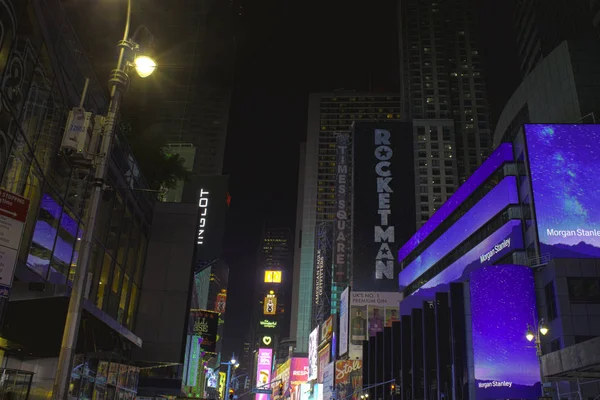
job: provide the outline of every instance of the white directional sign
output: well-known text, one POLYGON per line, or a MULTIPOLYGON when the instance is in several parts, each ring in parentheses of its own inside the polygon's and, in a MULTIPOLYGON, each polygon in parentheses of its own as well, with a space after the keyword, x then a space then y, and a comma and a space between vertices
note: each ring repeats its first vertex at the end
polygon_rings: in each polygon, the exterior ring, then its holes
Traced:
POLYGON ((29 207, 29 200, 25 198, 2 189, 0 189, 0 297, 8 297, 12 284, 19 248, 21 243, 22 235, 29 207))

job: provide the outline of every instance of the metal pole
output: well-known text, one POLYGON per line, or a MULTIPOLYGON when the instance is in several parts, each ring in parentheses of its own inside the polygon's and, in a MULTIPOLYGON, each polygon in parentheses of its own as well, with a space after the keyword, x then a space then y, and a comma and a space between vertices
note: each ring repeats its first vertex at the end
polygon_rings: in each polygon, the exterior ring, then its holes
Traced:
POLYGON ((541 388, 541 392, 542 398, 545 394, 545 390, 544 385, 545 381, 543 368, 542 361, 542 355, 541 340, 540 336, 539 327, 538 327, 536 335, 536 352, 538 359, 540 372, 541 388))
POLYGON ((226 385, 226 389, 224 395, 224 399, 222 400, 225 400, 226 396, 229 396, 230 379, 231 369, 231 362, 229 362, 227 363, 228 369, 227 367, 226 385))
POLYGON ((113 72, 110 82, 110 101, 102 141, 102 147, 99 158, 99 164, 95 172, 89 210, 85 227, 86 231, 82 240, 80 254, 71 292, 61 347, 57 367, 57 371, 53 387, 52 399, 57 400, 66 400, 68 396, 71 374, 71 368, 75 351, 81 317, 87 277, 93 241, 94 229, 100 206, 104 182, 109 163, 111 146, 116 123, 116 118, 120 105, 123 85, 125 85, 127 76, 125 72, 126 64, 125 56, 126 48, 123 44, 128 39, 130 27, 132 6, 131 0, 128 0, 126 20, 123 41, 119 43, 120 50, 117 67, 113 72))

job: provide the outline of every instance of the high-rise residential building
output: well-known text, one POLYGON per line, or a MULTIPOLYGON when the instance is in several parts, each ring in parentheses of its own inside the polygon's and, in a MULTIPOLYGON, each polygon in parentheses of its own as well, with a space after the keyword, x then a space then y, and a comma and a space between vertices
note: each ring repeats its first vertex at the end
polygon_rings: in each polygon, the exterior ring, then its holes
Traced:
POLYGON ((528 75, 544 57, 548 56, 559 44, 565 40, 590 39, 593 35, 593 29, 598 23, 598 19, 594 17, 600 9, 600 2, 593 0, 574 1, 570 0, 515 0, 514 4, 513 17, 517 39, 521 69, 524 76, 528 75))
POLYGON ((476 11, 472 0, 438 1, 400 0, 399 15, 402 100, 406 116, 413 121, 413 130, 416 142, 415 159, 420 187, 417 196, 417 208, 422 211, 417 223, 419 227, 453 194, 455 190, 487 157, 492 144, 488 105, 480 51, 476 35, 476 11))
MULTIPOLYGON (((336 161, 337 154, 336 137, 339 133, 350 133, 353 121, 389 121, 398 120, 402 117, 400 97, 398 94, 381 94, 341 91, 337 92, 311 94, 309 100, 306 150, 304 156, 304 164, 300 170, 305 172, 300 177, 302 198, 299 197, 297 219, 298 244, 300 256, 295 258, 294 267, 294 294, 292 302, 292 338, 296 340, 296 351, 307 352, 309 335, 313 322, 313 291, 317 230, 323 227, 332 226, 336 212, 335 195, 336 161)), ((331 287, 331 302, 335 304, 339 289, 331 287)))

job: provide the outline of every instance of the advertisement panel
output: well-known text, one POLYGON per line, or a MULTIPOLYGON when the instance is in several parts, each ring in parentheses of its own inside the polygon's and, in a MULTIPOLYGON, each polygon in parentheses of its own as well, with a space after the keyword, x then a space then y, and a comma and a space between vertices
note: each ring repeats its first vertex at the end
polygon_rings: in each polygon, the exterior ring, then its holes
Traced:
POLYGON ((17 261, 17 256, 20 249, 23 231, 29 208, 30 200, 0 188, 0 297, 8 298, 12 286, 14 273, 17 261))
MULTIPOLYGON (((271 381, 272 362, 273 356, 273 350, 269 348, 259 348, 258 355, 257 363, 256 382, 256 387, 263 388, 267 388, 271 381)), ((256 394, 255 400, 269 400, 269 395, 267 394, 256 394)))
POLYGON ((216 353, 216 346, 218 329, 219 313, 213 311, 197 309, 190 309, 190 320, 188 324, 188 335, 197 336, 201 337, 201 349, 207 353, 216 353))
POLYGON ((514 161, 513 151, 513 147, 511 143, 501 143, 479 168, 475 170, 465 183, 460 186, 456 191, 430 218, 402 247, 398 253, 398 262, 400 263, 469 197, 501 166, 505 163, 514 161))
POLYGON ((352 287, 356 290, 368 290, 397 291, 396 277, 400 271, 395 257, 401 245, 411 238, 416 230, 414 193, 406 193, 407 188, 414 188, 413 135, 411 123, 395 122, 393 123, 355 123, 353 134, 354 163, 353 176, 353 209, 361 211, 353 213, 352 272, 352 287))
POLYGON ((349 294, 350 288, 348 287, 341 293, 340 300, 340 316, 339 339, 339 356, 342 356, 348 352, 348 342, 349 312, 349 294))
POLYGON ((470 209, 455 223, 414 260, 399 273, 399 290, 403 290, 426 272, 430 268, 469 237, 510 204, 518 204, 517 180, 515 176, 507 176, 489 192, 474 206, 470 209))
POLYGON ((281 283, 282 281, 282 271, 274 270, 266 270, 264 274, 264 283, 281 283))
POLYGON ((215 311, 219 313, 224 313, 226 309, 226 307, 227 295, 226 290, 222 290, 222 293, 219 293, 216 298, 215 305, 215 311))
POLYGON ((369 340, 369 336, 374 336, 377 332, 381 332, 386 325, 391 327, 392 321, 398 320, 399 312, 399 304, 403 298, 402 293, 392 292, 358 292, 352 291, 350 294, 350 336, 349 359, 362 359, 362 344, 364 340, 369 340))
POLYGON ((228 191, 229 177, 225 176, 193 175, 184 185, 182 197, 182 201, 186 203, 198 203, 199 213, 196 237, 196 261, 211 260, 221 257, 223 246, 224 227, 226 226, 226 217, 228 206, 228 191))
POLYGON ((334 390, 335 379, 334 381, 335 373, 335 362, 332 362, 325 365, 323 372, 323 377, 322 381, 323 385, 323 400, 332 400, 334 393, 333 388, 334 390))
POLYGON ((540 369, 535 347, 524 337, 529 325, 535 325, 537 321, 536 313, 535 283, 532 269, 526 266, 510 265, 485 266, 472 272, 470 278, 470 294, 473 355, 476 399, 517 399, 537 399, 541 392, 540 369))
POLYGON ((335 193, 336 211, 333 235, 334 241, 333 250, 334 272, 334 282, 339 284, 347 282, 348 274, 348 264, 350 256, 350 249, 351 227, 349 221, 349 214, 350 206, 348 201, 350 197, 350 193, 349 186, 351 182, 349 168, 349 135, 346 133, 339 133, 336 138, 336 170, 335 193))
POLYGON ((299 358, 292 358, 290 368, 290 380, 292 386, 296 386, 302 383, 307 382, 309 374, 309 363, 308 358, 304 357, 299 358))
POLYGON ((321 337, 321 342, 324 342, 330 339, 331 339, 333 332, 333 316, 328 316, 330 317, 326 319, 321 326, 321 332, 320 339, 321 337))
POLYGON ((278 390, 279 383, 283 385, 284 393, 288 391, 290 386, 290 377, 291 359, 289 359, 277 367, 275 371, 275 376, 273 380, 272 378, 271 385, 272 390, 278 390))
POLYGON ((276 295, 272 293, 272 290, 271 293, 266 295, 263 302, 263 311, 264 315, 276 315, 277 307, 277 299, 276 295))
POLYGON ((319 327, 317 326, 311 333, 309 337, 309 352, 308 356, 309 366, 309 370, 308 381, 317 379, 318 373, 318 356, 319 334, 319 327))
POLYGON ((547 254, 554 258, 600 258, 600 203, 596 194, 600 187, 600 174, 594 173, 600 164, 600 154, 598 147, 600 136, 600 125, 557 124, 545 125, 525 125, 525 134, 538 234, 540 243, 540 254, 547 254))
POLYGON ((326 365, 330 362, 330 357, 331 349, 329 344, 328 344, 322 348, 318 353, 318 373, 317 382, 319 383, 323 383, 323 376, 325 369, 326 365))
POLYGON ((362 373, 362 361, 358 360, 345 360, 335 362, 335 382, 336 398, 350 400, 358 400, 361 394, 360 390, 363 386, 362 373))
POLYGON ((443 270, 438 273, 432 269, 420 277, 418 283, 422 286, 413 288, 411 284, 407 288, 407 295, 400 304, 400 315, 410 315, 413 308, 421 308, 424 301, 434 301, 436 292, 447 292, 451 282, 462 282, 468 280, 471 272, 479 267, 493 264, 510 253, 524 248, 521 224, 520 220, 511 220, 443 270))

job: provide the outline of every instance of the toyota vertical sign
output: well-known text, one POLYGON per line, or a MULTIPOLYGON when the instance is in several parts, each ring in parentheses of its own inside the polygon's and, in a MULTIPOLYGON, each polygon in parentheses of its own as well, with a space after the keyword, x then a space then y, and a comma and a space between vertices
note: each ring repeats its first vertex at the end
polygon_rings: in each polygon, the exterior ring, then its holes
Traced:
POLYGON ((398 270, 395 256, 399 247, 416 232, 415 211, 413 139, 412 124, 403 122, 389 123, 356 123, 353 130, 354 156, 353 183, 353 262, 353 290, 378 291, 396 291, 398 270))

